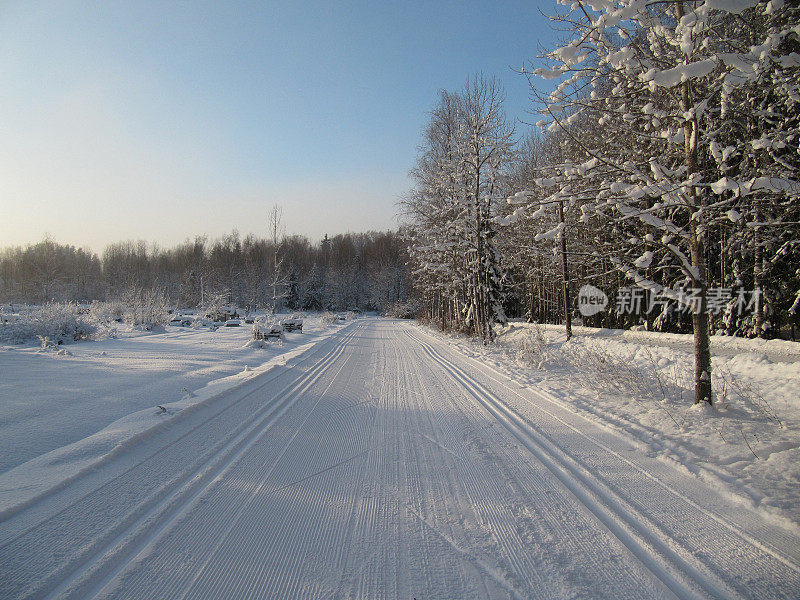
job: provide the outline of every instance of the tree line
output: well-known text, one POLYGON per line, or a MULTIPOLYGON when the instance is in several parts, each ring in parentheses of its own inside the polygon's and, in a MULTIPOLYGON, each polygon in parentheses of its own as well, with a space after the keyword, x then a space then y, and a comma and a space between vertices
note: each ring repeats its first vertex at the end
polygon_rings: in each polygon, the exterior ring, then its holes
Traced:
POLYGON ((315 243, 300 235, 282 235, 278 221, 276 230, 264 238, 249 234, 243 238, 236 232, 214 240, 202 236, 166 249, 143 241, 127 241, 109 244, 99 256, 92 251, 58 243, 48 238, 36 244, 0 250, 0 301, 28 303, 59 302, 87 302, 120 298, 131 290, 159 290, 174 307, 202 307, 213 301, 232 304, 244 309, 335 310, 384 310, 395 303, 408 301, 405 242, 397 232, 348 233, 325 238, 315 243))
POLYGON ((442 92, 423 135, 423 144, 413 175, 416 184, 405 202, 413 280, 426 316, 444 328, 461 330, 491 341, 493 326, 511 316, 564 324, 569 338, 572 319, 599 326, 640 326, 660 331, 693 332, 695 341, 695 400, 712 402, 709 336, 713 333, 766 337, 777 336, 796 325, 800 303, 800 10, 796 3, 748 0, 717 2, 585 2, 577 0, 550 17, 567 41, 541 54, 524 73, 530 80, 536 110, 543 114, 535 129, 512 136, 502 111, 502 94, 495 81, 478 75, 459 92, 442 92), (582 315, 575 298, 587 284, 607 295, 609 307, 595 315, 582 315))

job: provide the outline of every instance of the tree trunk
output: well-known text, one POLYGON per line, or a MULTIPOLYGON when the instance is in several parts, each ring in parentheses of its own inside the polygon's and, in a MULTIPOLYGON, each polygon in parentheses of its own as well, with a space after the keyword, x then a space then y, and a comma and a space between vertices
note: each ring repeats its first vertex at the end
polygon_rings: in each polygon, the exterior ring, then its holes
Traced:
POLYGON ((698 269, 700 282, 695 282, 699 289, 700 301, 699 306, 694 307, 692 318, 693 324, 695 363, 694 379, 695 383, 695 404, 702 402, 713 404, 711 377, 711 366, 709 324, 706 295, 705 270, 703 250, 703 242, 697 232, 696 224, 692 221, 691 232, 691 246, 692 264, 698 269))
POLYGON ((564 219, 563 204, 563 200, 558 201, 558 211, 559 221, 562 226, 560 237, 560 243, 562 270, 562 287, 563 307, 567 341, 571 340, 572 334, 571 309, 571 303, 569 287, 569 276, 566 249, 566 231, 564 219))
MULTIPOLYGON (((763 276, 765 269, 761 237, 760 232, 760 226, 757 225, 754 229, 754 256, 753 279, 753 293, 759 293, 762 288, 763 276)), ((755 308, 755 337, 764 338, 764 314, 762 298, 759 298, 755 308)), ((754 200, 755 213, 754 218, 757 223, 761 221, 761 216, 758 205, 758 201, 754 200)))
MULTIPOLYGON (((692 318, 693 326, 695 365, 694 379, 695 383, 695 405, 704 402, 713 404, 711 373, 710 340, 709 323, 707 307, 707 290, 703 233, 699 229, 696 216, 703 199, 698 200, 697 188, 691 187, 689 191, 690 203, 689 209, 691 262, 695 271, 693 281, 699 295, 699 306, 692 306, 693 310, 692 318)), ((684 147, 687 170, 689 177, 698 171, 698 124, 696 116, 684 122, 684 147)), ((692 108, 689 81, 681 83, 681 107, 685 114, 692 108)), ((676 7, 679 20, 684 14, 683 5, 679 2, 676 7)))
POLYGON ((535 280, 531 276, 529 291, 529 309, 527 321, 529 323, 535 322, 535 316, 536 288, 535 280))

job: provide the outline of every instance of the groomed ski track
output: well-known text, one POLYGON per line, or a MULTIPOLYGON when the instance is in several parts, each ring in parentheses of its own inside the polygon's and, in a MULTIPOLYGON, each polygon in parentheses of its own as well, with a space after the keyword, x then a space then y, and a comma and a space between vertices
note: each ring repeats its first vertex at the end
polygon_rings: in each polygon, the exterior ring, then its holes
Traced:
POLYGON ((267 373, 217 399, 100 468, 0 523, 0 598, 252 599, 303 598, 442 598, 800 598, 800 538, 664 462, 645 455, 626 439, 585 419, 554 399, 519 385, 406 322, 362 318, 311 349, 290 367, 267 373))

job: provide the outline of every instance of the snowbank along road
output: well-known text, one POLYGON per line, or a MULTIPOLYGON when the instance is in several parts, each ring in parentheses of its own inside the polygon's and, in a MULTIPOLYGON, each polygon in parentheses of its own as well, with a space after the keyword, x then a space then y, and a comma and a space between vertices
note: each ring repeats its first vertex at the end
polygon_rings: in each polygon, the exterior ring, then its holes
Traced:
POLYGON ((318 345, 290 368, 268 373, 226 394, 89 474, 0 523, 0 598, 122 598, 219 599, 242 598, 800 598, 800 539, 668 464, 643 455, 624 438, 596 426, 536 390, 525 389, 405 322, 362 318, 318 345))

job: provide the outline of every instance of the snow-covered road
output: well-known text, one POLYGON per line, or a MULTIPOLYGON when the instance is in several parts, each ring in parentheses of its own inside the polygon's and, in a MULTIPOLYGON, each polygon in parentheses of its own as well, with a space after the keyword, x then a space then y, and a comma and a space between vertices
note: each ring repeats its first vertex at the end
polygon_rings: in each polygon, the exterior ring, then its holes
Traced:
POLYGON ((287 598, 796 598, 800 597, 800 537, 727 498, 668 463, 643 455, 629 440, 591 423, 544 394, 524 388, 408 323, 363 318, 318 344, 290 369, 267 372, 165 428, 89 474, 0 523, 0 598, 168 598, 172 599, 287 598))

